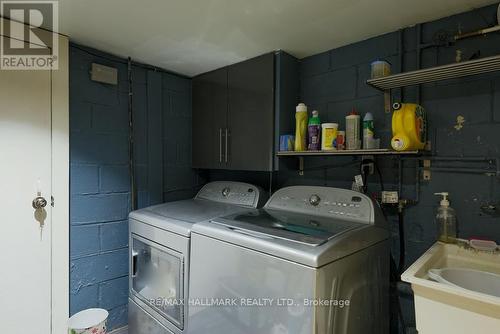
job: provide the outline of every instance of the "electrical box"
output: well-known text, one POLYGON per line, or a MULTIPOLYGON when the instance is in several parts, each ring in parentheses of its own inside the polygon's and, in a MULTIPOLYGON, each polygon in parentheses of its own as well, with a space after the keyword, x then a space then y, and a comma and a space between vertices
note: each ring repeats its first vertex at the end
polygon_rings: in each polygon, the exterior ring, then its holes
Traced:
POLYGON ((118 72, 116 68, 110 67, 103 65, 92 63, 91 72, 91 80, 98 82, 114 85, 117 85, 118 81, 118 72))
POLYGON ((398 192, 396 191, 382 191, 381 196, 381 202, 384 204, 397 204, 399 200, 398 192))

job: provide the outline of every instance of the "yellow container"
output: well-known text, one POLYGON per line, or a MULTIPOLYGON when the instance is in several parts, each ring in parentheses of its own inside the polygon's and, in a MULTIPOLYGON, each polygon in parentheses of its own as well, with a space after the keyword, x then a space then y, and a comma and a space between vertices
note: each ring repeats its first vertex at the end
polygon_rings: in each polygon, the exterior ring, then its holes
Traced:
POLYGON ((425 111, 421 106, 416 104, 405 103, 403 104, 394 104, 394 113, 392 119, 392 127, 393 137, 391 141, 391 145, 394 150, 399 151, 416 150, 423 149, 425 146, 427 135, 427 124, 425 111))
POLYGON ((338 125, 338 123, 324 123, 320 126, 322 126, 322 131, 321 140, 322 138, 321 150, 335 150, 334 143, 337 137, 338 125))

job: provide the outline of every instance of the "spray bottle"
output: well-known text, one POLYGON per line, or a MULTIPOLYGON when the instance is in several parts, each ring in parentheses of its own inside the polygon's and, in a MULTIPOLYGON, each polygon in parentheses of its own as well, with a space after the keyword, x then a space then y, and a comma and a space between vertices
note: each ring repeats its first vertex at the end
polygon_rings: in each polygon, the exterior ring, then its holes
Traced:
POLYGON ((371 149, 373 148, 371 144, 374 139, 374 122, 373 115, 369 112, 367 112, 364 117, 363 120, 363 149, 371 149))
POLYGON ((436 217, 436 221, 438 228, 438 240, 447 243, 452 243, 456 242, 457 234, 457 223, 456 214, 454 209, 450 207, 450 203, 448 199, 449 193, 445 192, 435 193, 436 196, 442 196, 442 200, 440 201, 440 205, 437 211, 436 217))

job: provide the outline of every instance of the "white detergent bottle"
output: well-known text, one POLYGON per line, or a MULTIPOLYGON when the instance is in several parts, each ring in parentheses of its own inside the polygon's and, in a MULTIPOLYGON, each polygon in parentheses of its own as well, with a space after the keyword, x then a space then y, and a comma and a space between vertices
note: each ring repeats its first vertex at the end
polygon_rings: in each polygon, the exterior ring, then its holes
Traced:
POLYGON ((442 196, 442 200, 440 201, 440 205, 437 211, 436 217, 436 221, 438 228, 438 240, 447 243, 452 243, 456 242, 457 236, 457 221, 456 214, 454 209, 450 207, 450 203, 448 199, 449 194, 446 192, 442 192, 440 193, 435 193, 436 196, 442 196))

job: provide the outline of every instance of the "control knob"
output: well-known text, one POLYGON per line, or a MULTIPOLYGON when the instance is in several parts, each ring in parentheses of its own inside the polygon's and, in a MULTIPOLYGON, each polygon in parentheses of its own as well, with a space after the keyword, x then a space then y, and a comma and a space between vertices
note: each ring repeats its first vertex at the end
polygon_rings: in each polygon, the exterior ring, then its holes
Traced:
POLYGON ((319 196, 317 195, 312 195, 309 199, 309 203, 314 206, 320 205, 319 204, 321 200, 319 196))

